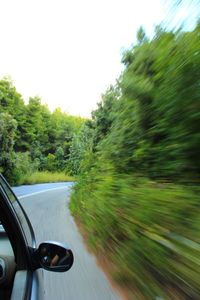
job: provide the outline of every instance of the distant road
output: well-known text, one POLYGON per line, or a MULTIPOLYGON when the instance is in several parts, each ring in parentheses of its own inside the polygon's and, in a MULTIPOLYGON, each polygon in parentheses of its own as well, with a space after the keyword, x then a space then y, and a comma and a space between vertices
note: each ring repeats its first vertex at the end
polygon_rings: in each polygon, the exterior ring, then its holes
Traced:
POLYGON ((41 242, 47 240, 55 240, 67 243, 72 248, 75 258, 73 268, 65 273, 55 273, 44 271, 45 295, 45 300, 121 300, 120 296, 114 291, 102 270, 97 265, 95 257, 88 252, 83 242, 82 238, 72 217, 68 208, 70 188, 74 183, 54 183, 50 184, 41 184, 30 186, 23 186, 14 188, 15 193, 20 196, 20 200, 30 219, 36 235, 37 245, 41 242))
POLYGON ((17 187, 13 187, 13 189, 16 195, 19 197, 34 193, 41 192, 58 188, 63 187, 69 187, 73 186, 74 183, 72 182, 61 182, 57 183, 46 183, 42 184, 26 185, 22 185, 17 187))

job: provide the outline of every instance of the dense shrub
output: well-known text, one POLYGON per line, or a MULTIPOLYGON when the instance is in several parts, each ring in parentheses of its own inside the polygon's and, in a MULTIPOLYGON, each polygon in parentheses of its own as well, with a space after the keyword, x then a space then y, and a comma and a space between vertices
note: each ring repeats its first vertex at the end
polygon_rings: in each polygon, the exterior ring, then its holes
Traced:
POLYGON ((89 244, 95 252, 105 255, 113 265, 113 277, 122 284, 127 286, 133 293, 137 290, 147 299, 155 299, 156 295, 171 300, 171 292, 179 295, 179 299, 198 299, 200 292, 199 284, 200 272, 199 264, 200 254, 200 206, 199 202, 200 196, 200 187, 184 186, 152 181, 143 178, 120 174, 100 174, 94 178, 94 171, 87 176, 83 177, 75 187, 71 202, 71 209, 74 215, 78 217, 86 231, 89 244))

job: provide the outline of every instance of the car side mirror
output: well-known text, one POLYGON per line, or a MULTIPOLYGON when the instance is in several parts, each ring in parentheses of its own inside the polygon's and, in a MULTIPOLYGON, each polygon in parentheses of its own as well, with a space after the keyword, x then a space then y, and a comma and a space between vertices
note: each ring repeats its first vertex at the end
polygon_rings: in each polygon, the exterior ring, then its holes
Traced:
POLYGON ((65 245, 64 244, 52 241, 53 242, 45 242, 41 243, 39 247, 36 251, 34 255, 37 262, 38 267, 41 267, 46 270, 50 271, 59 272, 63 272, 67 271, 72 267, 74 259, 72 251, 65 245))

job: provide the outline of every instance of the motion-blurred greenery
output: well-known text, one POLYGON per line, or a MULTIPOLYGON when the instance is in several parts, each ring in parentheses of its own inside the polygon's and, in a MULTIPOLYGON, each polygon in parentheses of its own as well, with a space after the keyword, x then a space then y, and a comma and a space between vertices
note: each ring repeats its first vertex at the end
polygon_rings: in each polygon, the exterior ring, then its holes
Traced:
POLYGON ((180 295, 178 299, 198 299, 200 294, 199 280, 200 276, 200 217, 200 205, 199 201, 200 193, 200 188, 195 186, 186 186, 154 181, 134 176, 101 171, 98 168, 98 179, 94 172, 79 181, 75 188, 71 201, 71 211, 81 221, 87 234, 88 241, 93 250, 104 255, 113 263, 113 277, 121 284, 130 289, 133 293, 137 290, 147 299, 154 299, 157 295, 166 299, 176 299, 169 295, 172 291, 180 295), (95 179, 90 177, 95 175, 95 179))
POLYGON ((74 188, 70 206, 72 212, 84 227, 90 246, 97 252, 105 255, 109 260, 114 278, 130 290, 130 299, 200 299, 200 189, 199 185, 200 161, 200 23, 192 32, 169 32, 157 26, 154 38, 149 40, 141 27, 138 33, 138 43, 123 53, 123 61, 125 68, 115 86, 111 86, 102 97, 102 101, 94 112, 92 121, 86 124, 72 142, 71 146, 73 150, 70 160, 75 174, 79 174, 78 181, 74 188), (81 148, 81 155, 76 155, 81 148))

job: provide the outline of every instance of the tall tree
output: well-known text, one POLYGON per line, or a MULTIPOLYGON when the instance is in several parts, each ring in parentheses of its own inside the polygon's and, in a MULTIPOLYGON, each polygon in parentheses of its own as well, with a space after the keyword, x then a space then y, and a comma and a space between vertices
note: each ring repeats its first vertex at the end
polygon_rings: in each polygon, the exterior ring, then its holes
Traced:
POLYGON ((20 151, 24 149, 23 140, 22 136, 23 137, 25 130, 25 122, 26 108, 23 100, 22 97, 17 91, 13 84, 11 79, 5 77, 4 79, 0 80, 0 112, 6 112, 10 114, 17 122, 18 129, 16 132, 16 136, 15 149, 16 151, 20 151))
POLYGON ((0 113, 0 170, 11 183, 12 181, 12 177, 14 166, 14 145, 15 141, 17 124, 16 120, 12 118, 12 116, 7 113, 0 113))

